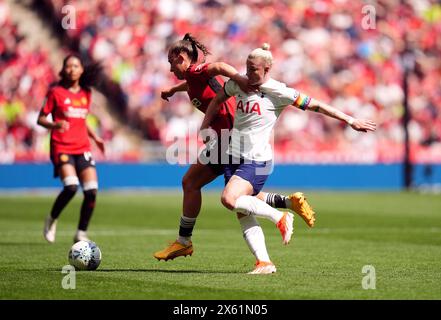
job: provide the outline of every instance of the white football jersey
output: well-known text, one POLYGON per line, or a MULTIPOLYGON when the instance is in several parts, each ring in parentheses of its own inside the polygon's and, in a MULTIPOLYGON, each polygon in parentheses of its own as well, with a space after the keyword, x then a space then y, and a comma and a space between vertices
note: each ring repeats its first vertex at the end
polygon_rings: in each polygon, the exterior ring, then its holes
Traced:
POLYGON ((228 149, 228 153, 234 157, 257 161, 268 161, 273 159, 273 153, 270 142, 272 130, 275 124, 277 119, 285 107, 294 103, 299 96, 299 92, 274 79, 270 79, 261 85, 259 92, 247 93, 243 92, 236 83, 232 80, 227 81, 224 88, 227 95, 236 97, 236 109, 233 129, 231 136, 231 142, 228 149))

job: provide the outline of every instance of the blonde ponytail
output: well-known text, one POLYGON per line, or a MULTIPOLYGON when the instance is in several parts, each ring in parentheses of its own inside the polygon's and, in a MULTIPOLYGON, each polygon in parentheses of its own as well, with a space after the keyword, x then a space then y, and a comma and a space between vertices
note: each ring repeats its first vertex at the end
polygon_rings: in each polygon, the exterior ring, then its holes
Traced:
POLYGON ((270 44, 266 43, 263 43, 261 48, 264 50, 265 50, 269 51, 270 49, 270 44))
POLYGON ((270 49, 270 45, 267 43, 263 43, 261 47, 261 48, 254 49, 250 54, 249 53, 248 59, 259 58, 263 59, 267 64, 267 65, 271 66, 273 62, 273 58, 270 49))

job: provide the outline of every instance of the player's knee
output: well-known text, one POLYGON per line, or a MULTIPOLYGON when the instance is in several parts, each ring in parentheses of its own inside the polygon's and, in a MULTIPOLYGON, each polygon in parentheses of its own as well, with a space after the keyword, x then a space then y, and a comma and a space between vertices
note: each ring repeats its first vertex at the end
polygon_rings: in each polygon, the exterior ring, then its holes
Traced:
POLYGON ((64 186, 64 190, 65 192, 73 195, 77 192, 78 188, 78 185, 66 185, 68 186, 64 186))
POLYGON ((235 208, 236 197, 230 193, 224 191, 221 197, 221 202, 227 209, 232 210, 235 208))
POLYGON ((68 176, 63 179, 63 183, 64 187, 63 192, 68 193, 68 194, 73 196, 77 192, 79 184, 79 180, 77 176, 68 176))
POLYGON ((83 191, 85 198, 91 200, 91 201, 95 201, 98 189, 98 185, 97 181, 88 181, 83 184, 83 191))
POLYGON ((182 180, 181 182, 182 186, 182 189, 185 190, 183 191, 188 190, 190 183, 191 183, 187 176, 185 175, 182 180))
POLYGON ((97 195, 97 189, 91 189, 87 190, 84 190, 84 194, 86 198, 93 200, 95 200, 97 195))
POLYGON ((184 191, 190 191, 198 189, 194 182, 194 179, 191 178, 191 176, 185 175, 182 180, 182 187, 184 191))

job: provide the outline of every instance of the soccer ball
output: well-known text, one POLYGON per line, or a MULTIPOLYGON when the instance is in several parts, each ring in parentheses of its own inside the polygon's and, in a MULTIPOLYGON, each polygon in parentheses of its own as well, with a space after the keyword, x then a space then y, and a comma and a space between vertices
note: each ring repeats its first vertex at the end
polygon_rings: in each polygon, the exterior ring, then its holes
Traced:
POLYGON ((101 262, 101 251, 95 243, 91 241, 77 241, 71 248, 69 252, 68 257, 70 265, 74 266, 76 270, 96 270, 101 262))

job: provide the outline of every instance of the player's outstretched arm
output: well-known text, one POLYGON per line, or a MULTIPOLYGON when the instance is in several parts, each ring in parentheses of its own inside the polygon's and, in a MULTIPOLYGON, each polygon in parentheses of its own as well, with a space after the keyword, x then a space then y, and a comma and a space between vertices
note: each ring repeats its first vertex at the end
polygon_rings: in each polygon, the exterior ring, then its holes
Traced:
POLYGON ((252 90, 248 85, 248 79, 245 75, 241 75, 234 67, 226 63, 222 62, 217 62, 208 64, 207 71, 208 75, 212 77, 220 75, 229 78, 237 83, 240 88, 243 92, 248 92, 252 90))
POLYGON ((359 131, 365 132, 370 131, 376 131, 376 123, 371 120, 363 119, 358 119, 354 118, 335 108, 327 104, 312 98, 309 104, 307 110, 318 112, 330 117, 343 121, 350 125, 354 130, 359 131))
POLYGON ((229 98, 225 93, 223 89, 217 93, 217 94, 211 101, 205 113, 205 116, 202 123, 200 131, 209 128, 211 124, 217 115, 222 104, 224 102, 229 98))
POLYGON ((179 83, 179 84, 164 90, 161 93, 161 98, 167 101, 168 101, 168 98, 172 97, 176 92, 185 91, 189 90, 188 89, 188 85, 186 81, 185 82, 179 83))

